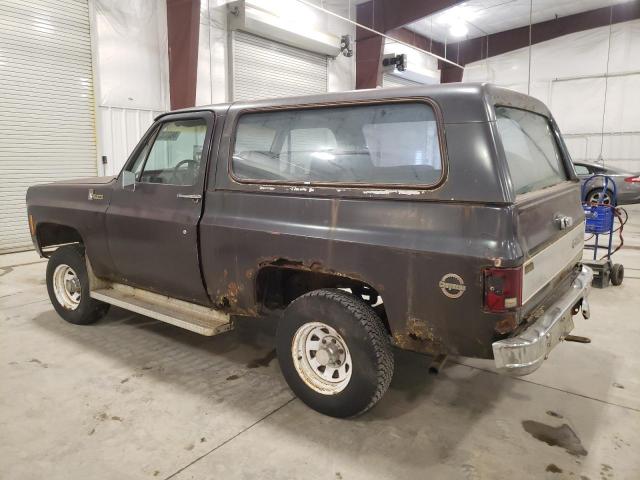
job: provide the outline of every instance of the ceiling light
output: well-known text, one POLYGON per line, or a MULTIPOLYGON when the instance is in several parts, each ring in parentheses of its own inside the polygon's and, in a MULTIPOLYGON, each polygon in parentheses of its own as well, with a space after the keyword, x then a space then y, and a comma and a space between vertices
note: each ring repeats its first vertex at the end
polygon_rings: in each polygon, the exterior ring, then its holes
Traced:
POLYGON ((332 161, 330 160, 335 160, 335 156, 333 154, 326 152, 321 152, 315 152, 311 153, 311 157, 321 160, 332 161))
POLYGON ((449 30, 449 34, 454 37, 462 37, 468 34, 468 27, 461 22, 459 23, 455 23, 451 25, 449 30))

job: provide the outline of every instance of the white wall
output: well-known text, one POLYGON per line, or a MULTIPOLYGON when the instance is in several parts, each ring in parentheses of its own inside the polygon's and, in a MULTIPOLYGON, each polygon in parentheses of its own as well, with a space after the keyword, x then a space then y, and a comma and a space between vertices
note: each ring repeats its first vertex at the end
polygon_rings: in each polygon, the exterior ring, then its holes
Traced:
POLYGON ((200 24, 196 94, 196 105, 205 105, 226 102, 228 97, 227 73, 228 69, 227 45, 228 41, 227 28, 227 6, 228 0, 201 0, 200 24))
MULTIPOLYGON (((334 58, 329 58, 328 65, 328 91, 332 92, 354 90, 355 86, 356 73, 355 50, 356 28, 351 24, 335 17, 317 12, 313 12, 316 16, 320 15, 324 18, 326 31, 339 36, 350 34, 352 39, 353 57, 347 57, 340 55, 334 58)), ((351 1, 337 0, 325 0, 320 2, 327 9, 344 17, 355 20, 355 2, 351 1)))
POLYGON ((169 84, 167 42, 166 2, 155 0, 91 0, 94 61, 96 72, 96 90, 98 142, 98 158, 105 154, 109 160, 106 166, 99 165, 100 174, 110 175, 118 172, 137 143, 157 114, 169 109, 169 84))
MULTIPOLYGON (((613 25, 611 29, 611 43, 609 49, 609 26, 568 35, 532 46, 530 94, 540 99, 549 106, 560 126, 574 160, 597 161, 601 156, 606 164, 640 172, 640 19, 613 25), (604 136, 602 133, 604 116, 604 136)), ((528 85, 529 49, 525 48, 466 65, 462 81, 489 81, 527 94, 528 85)))
MULTIPOLYGON (((196 105, 229 102, 229 87, 227 9, 228 0, 201 0, 200 29, 196 99, 196 105)), ((293 0, 251 0, 251 4, 279 16, 286 28, 287 22, 291 27, 291 32, 309 31, 313 30, 339 36, 350 33, 355 40, 355 26, 293 0)), ((350 59, 341 55, 328 61, 328 91, 341 91, 355 89, 355 54, 350 59)), ((349 13, 348 2, 339 1, 335 2, 324 1, 325 8, 346 17, 355 17, 355 4, 349 13)), ((301 46, 292 41, 291 46, 301 46)))
MULTIPOLYGON (((166 2, 162 0, 89 0, 92 11, 92 30, 96 75, 96 90, 99 173, 107 175, 118 173, 128 156, 157 115, 170 109, 167 39, 166 2), (109 162, 104 167, 99 160, 105 154, 109 162)), ((199 44, 196 97, 196 105, 228 102, 228 59, 227 0, 201 0, 199 44)), ((349 33, 355 40, 355 28, 347 23, 292 0, 252 0, 268 11, 279 12, 296 24, 295 30, 311 29, 340 36, 349 33)), ((355 88, 355 55, 349 59, 341 55, 328 61, 328 91, 341 91, 355 88)), ((348 12, 348 2, 325 0, 324 6, 343 16, 355 17, 355 4, 348 12)))

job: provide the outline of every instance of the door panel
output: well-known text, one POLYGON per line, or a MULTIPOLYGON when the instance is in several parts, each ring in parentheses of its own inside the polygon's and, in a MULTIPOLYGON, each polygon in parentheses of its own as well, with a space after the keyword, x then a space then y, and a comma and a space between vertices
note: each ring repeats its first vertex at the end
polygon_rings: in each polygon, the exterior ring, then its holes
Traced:
POLYGON ((198 245, 198 225, 202 211, 202 200, 194 197, 202 196, 207 159, 213 127, 213 113, 167 115, 154 135, 150 135, 151 148, 139 149, 140 155, 125 167, 136 173, 135 189, 123 189, 119 184, 114 191, 106 220, 109 246, 115 265, 115 279, 124 283, 182 299, 206 305, 210 303, 203 284, 200 268, 198 245))

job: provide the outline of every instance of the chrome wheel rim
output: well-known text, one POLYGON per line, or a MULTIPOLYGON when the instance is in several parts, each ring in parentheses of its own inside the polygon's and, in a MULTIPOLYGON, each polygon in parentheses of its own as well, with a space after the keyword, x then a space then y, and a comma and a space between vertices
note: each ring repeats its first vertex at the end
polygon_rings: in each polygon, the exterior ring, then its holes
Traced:
POLYGON ((61 264, 56 267, 53 274, 53 288, 56 299, 61 306, 66 309, 71 310, 77 309, 81 299, 81 287, 79 278, 73 269, 69 266, 65 264, 61 264))
POLYGON ((595 204, 593 203, 598 204, 609 205, 611 200, 609 194, 605 193, 603 198, 602 192, 596 192, 591 195, 591 199, 590 203, 595 204))
POLYGON ((321 322, 312 322, 302 325, 296 332, 292 341, 292 355, 294 365, 299 376, 309 387, 318 392, 327 395, 337 394, 346 388, 350 380, 352 372, 352 362, 348 346, 342 337, 334 328, 321 322))

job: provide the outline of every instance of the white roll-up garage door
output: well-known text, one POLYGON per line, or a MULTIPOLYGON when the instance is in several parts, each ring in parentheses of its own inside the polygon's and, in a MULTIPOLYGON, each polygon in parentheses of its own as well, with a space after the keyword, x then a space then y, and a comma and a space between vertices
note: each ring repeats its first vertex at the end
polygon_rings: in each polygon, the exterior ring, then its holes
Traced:
POLYGON ((96 156, 93 87, 88 5, 86 0, 1 0, 0 5, 0 252, 16 251, 31 247, 26 215, 25 194, 29 185, 68 178, 96 175, 96 156))
POLYGON ((390 87, 411 86, 415 86, 422 85, 422 83, 416 82, 400 76, 387 73, 383 73, 383 88, 390 87))
POLYGON ((234 31, 232 35, 233 100, 248 100, 275 97, 318 94, 327 92, 327 60, 326 56, 273 41, 241 31, 234 31))

